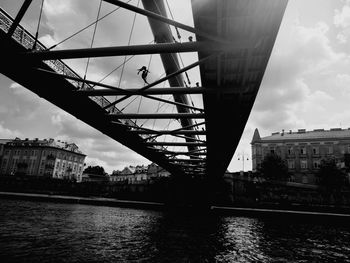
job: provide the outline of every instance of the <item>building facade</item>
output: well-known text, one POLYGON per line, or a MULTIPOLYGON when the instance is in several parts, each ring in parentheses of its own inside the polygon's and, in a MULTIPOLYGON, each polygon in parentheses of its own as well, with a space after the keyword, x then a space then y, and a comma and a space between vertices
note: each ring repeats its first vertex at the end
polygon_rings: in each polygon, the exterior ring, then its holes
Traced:
POLYGON ((72 179, 79 180, 82 174, 84 167, 84 163, 86 155, 79 151, 78 146, 73 143, 62 142, 51 139, 47 139, 41 140, 37 139, 31 140, 27 139, 23 140, 17 138, 8 142, 4 145, 3 154, 0 166, 0 175, 13 175, 17 174, 24 175, 43 176, 61 179, 72 179))
POLYGON ((258 129, 256 129, 251 143, 252 147, 252 162, 253 172, 259 168, 266 155, 271 154, 276 154, 286 161, 289 171, 292 175, 291 181, 306 183, 315 183, 315 176, 320 166, 322 159, 335 158, 340 169, 344 167, 345 160, 350 154, 350 129, 335 128, 330 130, 318 129, 309 132, 304 129, 300 129, 296 132, 291 131, 285 132, 285 131, 273 133, 269 136, 265 137, 260 137, 258 129))

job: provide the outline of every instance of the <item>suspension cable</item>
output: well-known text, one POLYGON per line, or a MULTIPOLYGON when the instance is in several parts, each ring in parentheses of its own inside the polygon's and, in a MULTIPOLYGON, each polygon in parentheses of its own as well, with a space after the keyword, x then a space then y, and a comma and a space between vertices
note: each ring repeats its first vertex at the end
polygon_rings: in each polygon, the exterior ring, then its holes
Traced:
MULTIPOLYGON (((97 27, 98 23, 95 23, 95 25, 92 38, 90 46, 91 49, 93 46, 94 41, 97 27)), ((86 75, 88 70, 90 59, 90 57, 88 57, 88 58, 85 70, 84 79, 84 80, 86 79, 86 75)), ((102 0, 100 0, 97 16, 97 20, 98 20, 100 13, 102 4, 102 0)))
MULTIPOLYGON (((64 42, 65 42, 75 36, 82 32, 93 25, 97 23, 101 20, 105 18, 121 8, 122 7, 118 7, 108 13, 97 20, 89 24, 83 28, 79 30, 73 34, 57 43, 49 48, 48 50, 50 50, 56 47, 64 42)), ((125 3, 128 3, 132 1, 133 0, 130 0, 125 3)))
MULTIPOLYGON (((137 110, 137 115, 139 112, 140 108, 142 100, 142 98, 144 97, 140 96, 139 95, 140 99, 137 110)), ((136 118, 134 122, 135 122, 136 125, 137 123, 137 119, 136 118)))
MULTIPOLYGON (((135 11, 134 16, 131 29, 128 41, 128 46, 130 45, 133 32, 135 24, 137 14, 135 11)), ((118 86, 119 87, 120 87, 123 75, 124 70, 127 57, 128 56, 124 56, 124 61, 122 65, 124 66, 122 66, 121 75, 119 79, 118 86)), ((137 7, 139 7, 140 0, 138 0, 137 7)), ((116 98, 117 100, 117 95, 116 98)))
POLYGON ((123 112, 124 109, 126 108, 133 102, 137 99, 137 96, 135 96, 135 98, 130 101, 127 105, 123 107, 120 111, 123 112))
POLYGON ((36 33, 35 35, 35 39, 32 49, 35 50, 36 48, 38 37, 41 20, 43 7, 44 0, 42 0, 40 10, 38 22, 37 27, 36 33))
MULTIPOLYGON (((172 20, 175 20, 169 4, 168 1, 169 0, 166 0, 166 2, 169 12, 171 16, 172 20)), ((180 34, 178 29, 176 26, 175 28, 177 35, 178 38, 181 44, 181 34, 180 34)), ((191 85, 191 82, 187 73, 186 71, 185 74, 189 85, 191 85)), ((179 54, 180 62, 181 60, 182 67, 184 67, 184 64, 181 54, 179 54)))
MULTIPOLYGON (((168 0, 166 0, 166 3, 170 14, 172 18, 173 21, 174 19, 174 17, 172 13, 171 9, 169 5, 168 0)), ((177 27, 175 27, 175 28, 177 35, 178 38, 181 43, 181 36, 177 27)))
MULTIPOLYGON (((160 107, 160 103, 162 102, 159 101, 157 106, 156 113, 158 113, 160 107)), ((155 125, 156 119, 154 119, 152 128, 153 130, 155 125)), ((165 81, 163 84, 163 89, 165 86, 165 81)), ((163 95, 162 93, 160 98, 164 97, 163 96, 163 95)))
MULTIPOLYGON (((98 81, 98 83, 101 83, 103 81, 117 70, 121 67, 122 67, 124 63, 122 63, 119 65, 110 72, 108 74, 98 81)), ((133 55, 131 56, 127 59, 125 63, 129 62, 131 59, 135 57, 135 55, 133 55)), ((153 40, 148 43, 149 44, 150 44, 154 41, 153 40)), ((93 87, 96 85, 92 86, 93 87)))

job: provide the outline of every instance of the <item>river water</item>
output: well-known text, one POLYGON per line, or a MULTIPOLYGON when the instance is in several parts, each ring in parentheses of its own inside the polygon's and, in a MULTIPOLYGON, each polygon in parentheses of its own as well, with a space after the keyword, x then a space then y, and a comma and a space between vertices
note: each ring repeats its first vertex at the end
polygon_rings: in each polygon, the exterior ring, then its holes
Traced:
POLYGON ((231 216, 184 214, 173 212, 166 212, 72 204, 62 204, 39 202, 8 200, 2 199, 0 203, 0 262, 350 262, 350 222, 321 221, 316 219, 282 217, 268 218, 254 218, 231 216))

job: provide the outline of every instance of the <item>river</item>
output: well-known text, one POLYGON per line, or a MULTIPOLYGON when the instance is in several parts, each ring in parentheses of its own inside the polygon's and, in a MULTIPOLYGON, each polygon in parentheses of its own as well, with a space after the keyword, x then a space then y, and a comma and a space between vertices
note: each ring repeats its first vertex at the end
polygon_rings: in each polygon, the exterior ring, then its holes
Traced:
POLYGON ((0 262, 350 262, 350 223, 327 221, 314 219, 281 217, 267 218, 257 218, 211 215, 155 211, 74 204, 63 204, 1 199, 0 204, 0 262))

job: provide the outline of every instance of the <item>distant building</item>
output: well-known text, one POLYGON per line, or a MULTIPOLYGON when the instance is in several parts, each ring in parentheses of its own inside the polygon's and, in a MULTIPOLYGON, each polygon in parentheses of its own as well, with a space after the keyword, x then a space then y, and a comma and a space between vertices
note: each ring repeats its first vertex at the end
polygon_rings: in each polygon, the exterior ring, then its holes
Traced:
POLYGON ((110 180, 114 182, 124 182, 129 184, 133 184, 148 181, 152 179, 162 177, 166 177, 170 176, 170 173, 153 163, 147 166, 144 165, 132 166, 125 167, 122 171, 113 171, 112 175, 110 176, 110 180))
POLYGON ((102 175, 93 174, 89 173, 83 173, 81 177, 78 182, 108 182, 109 180, 108 176, 102 175))
POLYGON ((9 139, 0 139, 0 162, 1 164, 1 160, 4 153, 4 150, 5 144, 13 140, 9 139))
POLYGON ((166 170, 163 168, 159 166, 154 163, 153 163, 148 166, 148 171, 147 171, 149 178, 153 178, 168 177, 170 176, 170 173, 166 170))
POLYGON ((60 141, 56 141, 53 139, 47 139, 41 140, 37 139, 31 140, 27 139, 23 140, 18 138, 8 141, 3 148, 3 154, 0 167, 0 174, 5 175, 11 175, 18 174, 25 175, 44 176, 62 179, 72 179, 79 180, 79 178, 82 174, 86 155, 79 151, 78 146, 73 143, 69 143, 60 141))
POLYGON ((252 159, 253 171, 256 171, 261 164, 265 156, 269 154, 276 154, 286 161, 288 168, 292 175, 292 181, 304 183, 315 183, 315 174, 319 169, 322 159, 333 158, 336 160, 340 168, 344 167, 344 162, 348 157, 350 153, 350 129, 335 128, 330 130, 318 129, 309 132, 304 129, 300 129, 296 132, 288 131, 277 132, 267 137, 260 137, 258 129, 256 129, 251 143, 252 147, 252 159))

